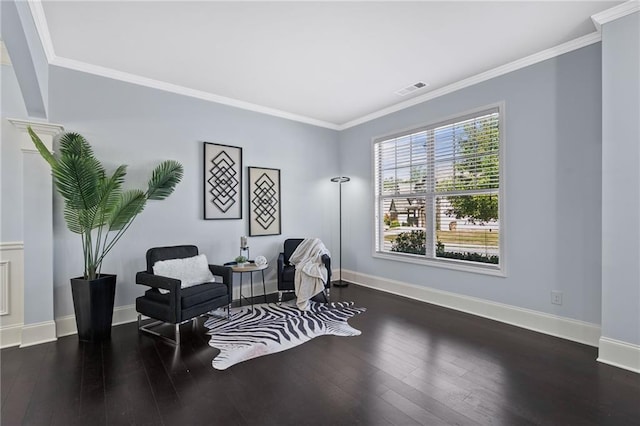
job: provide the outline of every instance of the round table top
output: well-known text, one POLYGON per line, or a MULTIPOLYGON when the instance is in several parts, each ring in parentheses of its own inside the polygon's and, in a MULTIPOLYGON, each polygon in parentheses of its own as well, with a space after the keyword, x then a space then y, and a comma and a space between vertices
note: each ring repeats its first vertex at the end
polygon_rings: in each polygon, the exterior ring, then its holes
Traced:
POLYGON ((265 269, 268 268, 268 263, 263 265, 257 265, 254 263, 246 263, 246 264, 242 266, 236 265, 231 265, 230 267, 232 268, 233 272, 251 272, 260 271, 265 269))

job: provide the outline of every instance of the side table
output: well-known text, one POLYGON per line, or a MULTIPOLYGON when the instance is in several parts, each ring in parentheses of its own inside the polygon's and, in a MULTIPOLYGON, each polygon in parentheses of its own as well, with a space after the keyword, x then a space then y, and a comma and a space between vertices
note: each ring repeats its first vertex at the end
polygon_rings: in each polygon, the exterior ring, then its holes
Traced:
POLYGON ((251 297, 250 301, 252 310, 253 308, 253 273, 260 271, 262 276, 263 294, 265 303, 267 303, 266 291, 264 275, 264 270, 268 268, 268 264, 261 265, 257 265, 254 263, 248 263, 241 266, 239 265, 229 265, 234 273, 240 273, 240 306, 242 306, 242 301, 243 297, 246 299, 243 295, 242 291, 243 279, 243 275, 247 272, 250 276, 250 288, 251 297))

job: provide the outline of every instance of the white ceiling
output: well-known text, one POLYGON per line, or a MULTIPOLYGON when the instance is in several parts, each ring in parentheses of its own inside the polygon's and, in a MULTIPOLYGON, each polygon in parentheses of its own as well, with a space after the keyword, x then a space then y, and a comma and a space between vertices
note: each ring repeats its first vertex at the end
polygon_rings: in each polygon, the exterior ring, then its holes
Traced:
POLYGON ((424 2, 309 2, 219 2, 157 1, 149 2, 45 1, 40 9, 46 22, 39 22, 40 30, 47 26, 51 46, 59 64, 115 71, 173 85, 171 90, 209 94, 225 102, 291 117, 333 128, 339 128, 411 99, 595 32, 590 16, 621 3, 617 1, 460 2, 456 1, 424 2), (428 82, 429 86, 402 98, 394 92, 418 81, 428 82))

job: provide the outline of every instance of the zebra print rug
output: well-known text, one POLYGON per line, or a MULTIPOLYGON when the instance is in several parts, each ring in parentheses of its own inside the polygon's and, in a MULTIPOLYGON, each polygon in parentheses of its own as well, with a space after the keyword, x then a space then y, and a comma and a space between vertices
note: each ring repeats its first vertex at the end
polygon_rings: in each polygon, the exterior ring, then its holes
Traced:
MULTIPOLYGON (((223 370, 239 362, 289 349, 322 335, 352 336, 361 335, 360 331, 353 328, 346 321, 357 314, 364 312, 367 309, 353 307, 353 302, 342 302, 322 303, 310 301, 309 311, 300 311, 296 306, 285 303, 280 304, 273 303, 254 305, 253 310, 248 306, 231 309, 230 320, 213 317, 208 318, 205 322, 205 326, 208 330, 207 334, 211 336, 209 345, 220 350, 220 354, 213 359, 212 366, 219 370, 223 370)), ((226 311, 214 313, 226 316, 226 311)))

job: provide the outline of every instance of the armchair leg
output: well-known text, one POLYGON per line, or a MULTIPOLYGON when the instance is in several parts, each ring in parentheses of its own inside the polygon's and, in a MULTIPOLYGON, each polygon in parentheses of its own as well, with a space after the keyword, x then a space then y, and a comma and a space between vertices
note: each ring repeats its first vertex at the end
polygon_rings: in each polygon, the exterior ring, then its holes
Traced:
POLYGON ((163 324, 167 324, 162 321, 155 321, 149 324, 143 325, 141 323, 141 316, 142 315, 138 314, 138 331, 144 333, 152 335, 161 339, 177 346, 181 345, 180 344, 180 335, 179 324, 175 324, 175 341, 163 335, 152 329, 152 328, 163 324))
POLYGON ((282 297, 283 293, 282 291, 278 291, 278 305, 281 305, 282 301, 282 297))

